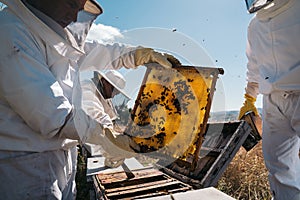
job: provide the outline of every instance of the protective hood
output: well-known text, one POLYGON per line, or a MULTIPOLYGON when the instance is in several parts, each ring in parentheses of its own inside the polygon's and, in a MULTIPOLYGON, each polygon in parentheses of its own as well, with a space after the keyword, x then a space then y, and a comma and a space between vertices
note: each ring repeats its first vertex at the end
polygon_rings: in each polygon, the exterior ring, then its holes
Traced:
POLYGON ((75 39, 79 47, 83 52, 84 48, 84 45, 89 31, 94 21, 97 17, 103 13, 103 11, 101 7, 97 2, 93 0, 90 0, 86 2, 86 3, 83 10, 78 13, 77 20, 78 21, 74 22, 67 26, 67 29, 71 32, 75 39))
POLYGON ((104 73, 100 71, 95 72, 98 77, 98 80, 101 80, 102 77, 109 82, 112 86, 126 97, 126 98, 131 99, 131 97, 126 93, 124 89, 126 84, 126 81, 122 74, 115 70, 109 70, 105 73, 104 73))

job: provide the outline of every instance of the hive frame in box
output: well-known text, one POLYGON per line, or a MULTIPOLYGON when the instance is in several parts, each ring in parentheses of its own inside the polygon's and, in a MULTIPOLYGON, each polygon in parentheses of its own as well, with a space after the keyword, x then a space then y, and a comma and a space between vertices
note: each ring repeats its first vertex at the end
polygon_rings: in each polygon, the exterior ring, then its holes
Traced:
POLYGON ((93 176, 93 180, 97 199, 102 199, 106 200, 111 199, 128 199, 137 199, 148 198, 152 197, 159 196, 192 190, 192 186, 182 182, 154 168, 150 167, 151 168, 144 168, 137 170, 132 170, 135 177, 129 180, 122 171, 117 171, 113 173, 100 173, 95 176, 93 176))
POLYGON ((142 152, 147 154, 152 157, 156 157, 166 160, 170 163, 170 160, 182 163, 190 169, 190 171, 194 171, 197 164, 205 130, 209 115, 218 75, 224 73, 223 69, 206 67, 186 66, 175 67, 171 69, 166 69, 156 64, 148 66, 133 109, 131 115, 132 120, 129 123, 125 133, 131 136, 141 147, 142 152))
MULTIPOLYGON (((216 82, 219 74, 223 74, 222 69, 197 67, 200 71, 213 72, 212 78, 209 91, 213 91, 206 95, 205 111, 203 115, 203 119, 201 128, 198 133, 200 139, 196 141, 196 148, 191 160, 187 159, 176 158, 174 162, 169 165, 161 165, 166 157, 173 155, 155 154, 149 154, 160 159, 158 163, 148 169, 141 168, 141 169, 132 170, 136 177, 132 179, 128 179, 123 171, 111 173, 100 173, 93 177, 94 184, 100 196, 104 196, 104 199, 115 198, 120 198, 131 199, 158 196, 201 188, 215 186, 223 173, 252 130, 248 123, 244 120, 226 123, 207 123, 216 82), (147 179, 150 181, 145 184, 139 184, 147 179), (157 191, 156 187, 161 189, 159 193, 152 191, 157 191), (163 181, 160 177, 164 177, 163 181)), ((143 96, 143 92, 145 88, 146 78, 152 75, 150 72, 154 70, 164 70, 155 65, 150 68, 148 68, 132 114, 134 118, 140 103, 139 100, 143 96)), ((187 70, 196 67, 188 66, 184 66, 179 69, 187 70)), ((129 134, 127 129, 125 133, 129 134)), ((172 70, 178 70, 176 68, 172 70)))

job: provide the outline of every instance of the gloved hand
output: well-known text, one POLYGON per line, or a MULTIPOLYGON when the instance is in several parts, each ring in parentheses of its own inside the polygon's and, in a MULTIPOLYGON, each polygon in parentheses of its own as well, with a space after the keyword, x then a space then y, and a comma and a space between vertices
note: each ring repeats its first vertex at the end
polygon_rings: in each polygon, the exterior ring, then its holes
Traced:
POLYGON ((255 106, 256 98, 253 97, 247 94, 245 94, 244 97, 245 97, 245 101, 243 105, 240 110, 239 114, 238 119, 241 119, 247 112, 252 111, 256 115, 254 116, 259 116, 259 114, 256 107, 255 106))
POLYGON ((135 51, 135 62, 136 66, 143 65, 149 63, 157 63, 161 65, 166 68, 172 68, 172 66, 180 66, 181 64, 179 60, 173 56, 166 53, 160 53, 155 51, 151 48, 140 48, 135 51))
POLYGON ((139 146, 128 136, 123 134, 119 134, 110 129, 107 128, 103 131, 105 131, 105 135, 109 140, 112 144, 108 146, 108 148, 103 149, 107 152, 104 153, 105 159, 105 165, 109 167, 117 167, 121 165, 124 162, 125 158, 130 158, 134 156, 135 154, 134 150, 140 151, 139 150, 139 146))

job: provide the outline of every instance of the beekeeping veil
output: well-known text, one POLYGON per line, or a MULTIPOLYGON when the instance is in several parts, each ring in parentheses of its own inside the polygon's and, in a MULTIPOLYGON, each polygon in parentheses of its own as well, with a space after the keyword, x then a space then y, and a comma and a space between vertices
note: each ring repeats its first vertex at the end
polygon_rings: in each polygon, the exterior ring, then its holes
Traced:
POLYGON ((67 26, 67 28, 72 34, 77 42, 78 46, 83 50, 84 44, 89 31, 92 25, 92 24, 97 17, 103 13, 103 10, 99 4, 96 0, 89 0, 84 4, 84 9, 78 12, 77 21, 72 23, 71 24, 67 26))
POLYGON ((248 12, 251 13, 257 12, 259 10, 266 7, 267 6, 273 2, 273 0, 245 0, 248 12))

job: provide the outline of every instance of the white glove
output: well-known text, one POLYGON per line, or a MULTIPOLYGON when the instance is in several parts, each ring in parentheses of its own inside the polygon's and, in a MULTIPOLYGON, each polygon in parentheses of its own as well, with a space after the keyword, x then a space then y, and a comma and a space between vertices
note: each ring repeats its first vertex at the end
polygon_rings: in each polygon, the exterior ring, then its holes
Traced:
MULTIPOLYGON (((103 148, 103 155, 105 158, 105 165, 109 167, 118 167, 124 162, 125 158, 130 158, 136 156, 134 150, 139 151, 140 147, 127 135, 119 134, 108 128, 102 127, 97 121, 90 119, 86 118, 86 116, 83 112, 81 115, 81 125, 77 126, 78 139, 83 143, 89 143, 99 145, 103 148), (85 126, 86 123, 89 126, 85 126)), ((65 131, 60 132, 66 135, 65 131)), ((71 133, 68 130, 67 133, 71 133)))
POLYGON ((149 63, 157 63, 166 68, 171 68, 174 66, 180 66, 181 64, 179 60, 173 56, 166 53, 161 53, 157 52, 150 48, 140 48, 135 51, 135 62, 136 66, 143 65, 149 63))
POLYGON ((107 142, 111 144, 109 145, 103 145, 105 159, 105 165, 109 167, 117 167, 121 165, 124 162, 125 158, 130 158, 134 156, 135 154, 134 150, 135 150, 139 151, 139 147, 129 136, 122 134, 117 133, 110 129, 106 128, 105 130, 104 128, 105 136, 110 140, 107 142))
POLYGON ((75 99, 74 107, 72 111, 69 115, 64 126, 63 127, 60 132, 60 136, 62 137, 79 140, 82 143, 89 143, 93 144, 100 145, 104 151, 103 155, 108 158, 111 163, 117 162, 123 164, 119 162, 127 158, 133 157, 135 154, 133 149, 139 150, 139 147, 129 136, 115 133, 114 131, 109 128, 112 126, 105 125, 100 124, 101 122, 100 118, 104 116, 101 108, 101 103, 97 97, 96 99, 94 92, 96 91, 92 88, 84 87, 89 85, 87 84, 83 85, 83 89, 82 93, 78 93, 78 95, 75 99), (80 100, 82 100, 82 105, 80 101, 80 100))

